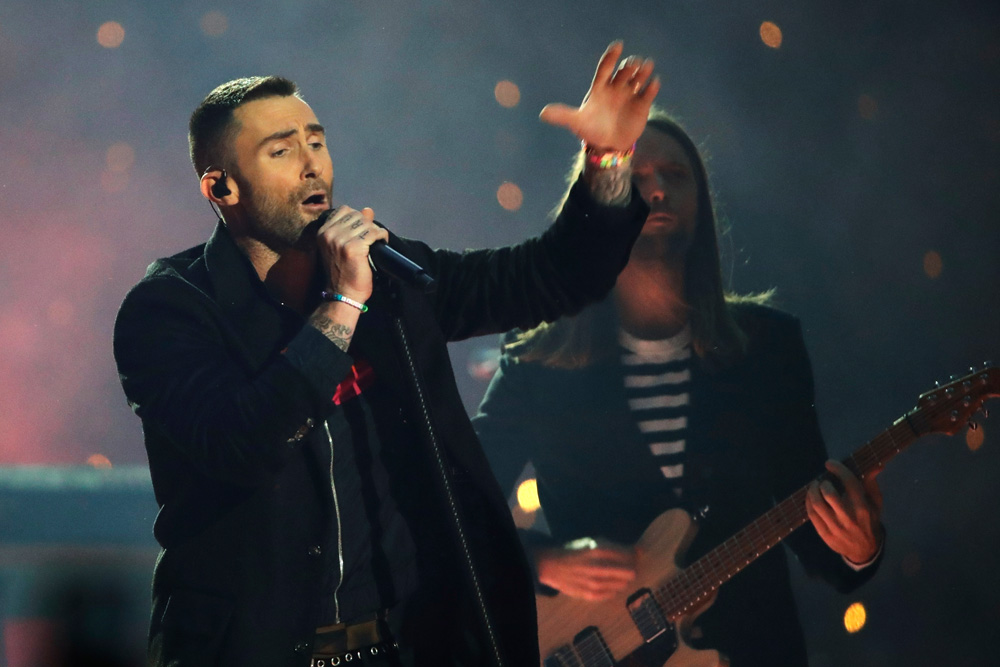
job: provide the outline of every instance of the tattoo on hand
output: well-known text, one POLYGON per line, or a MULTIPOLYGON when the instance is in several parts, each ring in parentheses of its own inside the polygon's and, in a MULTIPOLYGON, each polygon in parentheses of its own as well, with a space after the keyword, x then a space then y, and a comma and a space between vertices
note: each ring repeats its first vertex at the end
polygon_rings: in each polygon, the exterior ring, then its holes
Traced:
POLYGON ((355 229, 359 227, 363 224, 363 220, 359 220, 355 222, 351 225, 350 229, 355 229))
POLYGON ((331 319, 321 314, 315 314, 310 318, 309 322, 334 343, 337 347, 346 352, 348 348, 354 332, 352 328, 332 321, 331 319))
POLYGON ((607 205, 626 205, 630 199, 632 169, 630 164, 608 168, 601 168, 587 164, 584 173, 584 180, 588 185, 592 194, 597 201, 607 205))

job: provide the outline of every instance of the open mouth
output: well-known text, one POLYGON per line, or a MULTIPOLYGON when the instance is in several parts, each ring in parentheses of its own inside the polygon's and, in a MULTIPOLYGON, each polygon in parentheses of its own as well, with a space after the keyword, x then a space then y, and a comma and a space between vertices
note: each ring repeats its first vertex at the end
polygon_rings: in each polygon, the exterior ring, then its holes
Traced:
POLYGON ((327 202, 325 194, 321 193, 316 193, 303 200, 302 205, 309 207, 320 207, 318 206, 326 207, 327 202))

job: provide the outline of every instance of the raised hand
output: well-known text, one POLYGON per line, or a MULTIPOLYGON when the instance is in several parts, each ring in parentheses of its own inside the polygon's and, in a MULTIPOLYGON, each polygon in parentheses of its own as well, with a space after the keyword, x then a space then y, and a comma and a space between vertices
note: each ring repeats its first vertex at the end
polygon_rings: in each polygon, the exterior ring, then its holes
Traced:
POLYGON ((877 555, 883 535, 880 519, 882 504, 882 497, 874 475, 869 476, 863 483, 842 463, 831 460, 826 463, 826 467, 840 482, 844 492, 839 492, 830 481, 813 482, 807 491, 806 504, 807 514, 821 537, 828 546, 853 563, 860 564, 869 562, 877 555))
POLYGON ((649 109, 660 87, 659 77, 651 77, 654 61, 631 55, 618 64, 623 48, 621 40, 611 43, 599 61, 592 83, 580 106, 576 108, 562 104, 550 104, 543 108, 540 117, 543 121, 567 128, 592 147, 622 151, 630 149, 644 130, 649 109))

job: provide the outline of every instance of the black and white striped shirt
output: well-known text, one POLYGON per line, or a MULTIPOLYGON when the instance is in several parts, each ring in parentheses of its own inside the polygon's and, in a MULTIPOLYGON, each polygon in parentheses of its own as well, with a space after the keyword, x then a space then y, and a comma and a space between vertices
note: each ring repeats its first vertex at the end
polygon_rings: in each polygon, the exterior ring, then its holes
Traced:
POLYGON ((676 496, 681 497, 683 479, 689 408, 690 367, 691 361, 691 332, 689 326, 671 338, 659 340, 644 340, 636 338, 624 331, 619 331, 619 342, 623 349, 621 359, 624 370, 625 390, 629 405, 643 438, 644 444, 649 447, 662 473, 671 485, 676 496))

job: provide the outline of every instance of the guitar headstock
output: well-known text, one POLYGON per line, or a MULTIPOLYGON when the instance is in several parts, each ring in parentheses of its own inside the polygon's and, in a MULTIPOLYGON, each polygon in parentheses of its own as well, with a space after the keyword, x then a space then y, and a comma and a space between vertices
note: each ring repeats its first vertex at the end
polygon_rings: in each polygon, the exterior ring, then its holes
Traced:
POLYGON ((1000 367, 988 363, 981 369, 959 378, 925 393, 919 397, 917 408, 909 416, 914 427, 920 435, 935 433, 955 434, 967 424, 975 428, 971 419, 987 399, 1000 397, 1000 367))

